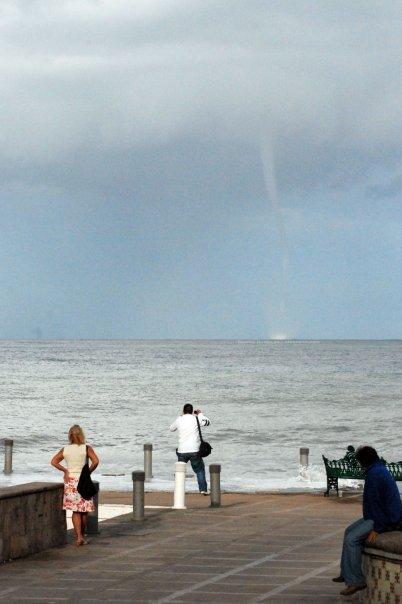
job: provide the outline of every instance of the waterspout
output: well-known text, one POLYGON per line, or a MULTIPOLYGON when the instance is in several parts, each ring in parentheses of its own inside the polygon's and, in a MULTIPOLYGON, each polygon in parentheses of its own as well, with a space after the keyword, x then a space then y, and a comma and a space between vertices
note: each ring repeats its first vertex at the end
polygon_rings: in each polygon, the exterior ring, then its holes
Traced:
POLYGON ((270 338, 283 340, 288 339, 288 302, 287 302, 289 263, 289 257, 287 239, 283 211, 279 201, 275 168, 273 145, 270 138, 266 137, 261 143, 261 158, 265 185, 268 199, 274 218, 277 232, 281 258, 281 264, 279 273, 278 294, 279 302, 271 328, 270 338))

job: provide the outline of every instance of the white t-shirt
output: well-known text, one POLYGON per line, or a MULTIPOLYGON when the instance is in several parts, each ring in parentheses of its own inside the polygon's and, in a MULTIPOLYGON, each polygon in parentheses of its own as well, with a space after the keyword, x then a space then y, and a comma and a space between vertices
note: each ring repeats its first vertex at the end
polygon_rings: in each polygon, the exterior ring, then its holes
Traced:
MULTIPOLYGON (((191 414, 184 414, 176 419, 174 423, 170 427, 170 431, 178 431, 179 442, 177 451, 180 453, 193 453, 198 452, 200 445, 200 439, 197 425, 196 416, 191 414)), ((210 425, 210 421, 207 417, 200 413, 198 417, 200 424, 200 428, 205 427, 210 425)))

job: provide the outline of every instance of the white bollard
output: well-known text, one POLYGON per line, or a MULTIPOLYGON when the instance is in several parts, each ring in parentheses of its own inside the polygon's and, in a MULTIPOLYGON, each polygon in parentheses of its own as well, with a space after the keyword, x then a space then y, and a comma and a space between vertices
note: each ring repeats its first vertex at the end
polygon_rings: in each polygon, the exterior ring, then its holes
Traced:
POLYGON ((174 502, 173 509, 186 509, 185 500, 185 486, 186 470, 187 464, 184 462, 175 462, 175 475, 174 498, 174 502))
POLYGON ((300 448, 300 459, 299 472, 301 477, 303 478, 307 478, 308 473, 309 457, 309 448, 300 448))

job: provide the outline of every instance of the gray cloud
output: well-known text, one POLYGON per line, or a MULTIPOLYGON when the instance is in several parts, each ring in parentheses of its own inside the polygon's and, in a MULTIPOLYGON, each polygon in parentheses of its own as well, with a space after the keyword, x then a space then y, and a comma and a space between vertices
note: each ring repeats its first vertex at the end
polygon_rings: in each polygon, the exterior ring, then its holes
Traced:
POLYGON ((392 2, 270 2, 149 0, 133 3, 127 0, 15 1, 2 2, 1 74, 2 92, 0 163, 5 180, 3 187, 50 187, 68 191, 99 190, 143 191, 152 177, 153 188, 163 187, 175 194, 197 188, 205 193, 225 183, 230 196, 240 192, 242 179, 248 181, 248 194, 264 190, 259 155, 261 135, 270 132, 281 191, 304 191, 324 183, 336 189, 367 182, 373 169, 388 169, 391 179, 400 167, 402 118, 400 92, 402 85, 401 7, 392 2))
POLYGON ((376 200, 383 199, 393 199, 401 196, 402 192, 402 174, 389 179, 386 183, 379 183, 368 187, 367 191, 367 195, 371 198, 376 200))

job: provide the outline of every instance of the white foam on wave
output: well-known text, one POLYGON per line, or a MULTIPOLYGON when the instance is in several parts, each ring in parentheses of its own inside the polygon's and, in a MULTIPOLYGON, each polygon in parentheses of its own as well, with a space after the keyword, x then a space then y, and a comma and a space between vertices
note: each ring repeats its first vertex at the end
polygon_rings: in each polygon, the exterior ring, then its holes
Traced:
MULTIPOLYGON (((325 472, 319 467, 312 466, 308 469, 305 477, 296 474, 287 476, 271 477, 261 477, 257 479, 252 476, 248 479, 245 477, 225 479, 221 481, 222 491, 231 492, 243 492, 248 493, 289 491, 298 492, 326 489, 326 481, 325 472)), ((123 475, 103 475, 94 473, 94 477, 100 484, 101 491, 132 491, 132 486, 131 472, 123 475)), ((43 474, 15 474, 0 477, 0 486, 9 486, 31 482, 60 482, 59 476, 51 472, 43 474)), ((145 490, 149 492, 173 492, 174 486, 174 479, 155 475, 150 482, 145 482, 145 490)), ((186 479, 186 492, 198 492, 197 478, 193 475, 186 479)), ((340 487, 345 486, 358 488, 362 481, 340 481, 340 487)))

